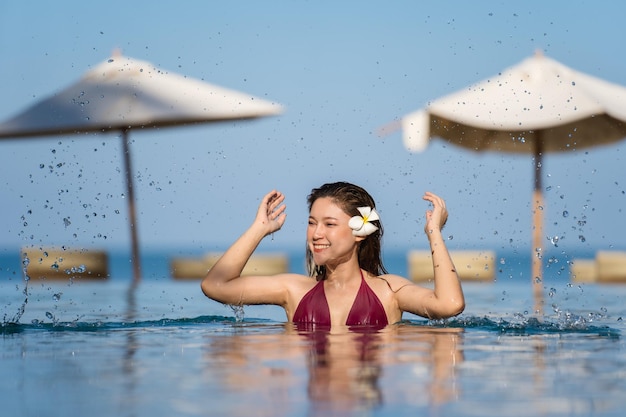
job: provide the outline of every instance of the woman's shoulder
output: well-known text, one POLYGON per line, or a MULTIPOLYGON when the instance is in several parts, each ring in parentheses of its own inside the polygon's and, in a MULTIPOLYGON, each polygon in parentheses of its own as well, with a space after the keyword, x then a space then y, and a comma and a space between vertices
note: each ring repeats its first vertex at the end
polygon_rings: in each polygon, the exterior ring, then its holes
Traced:
POLYGON ((408 279, 399 275, 395 274, 391 274, 387 273, 389 274, 383 274, 375 277, 389 282, 393 281, 396 282, 396 281, 401 282, 413 282, 408 279))
POLYGON ((393 291, 397 291, 401 287, 409 285, 414 285, 414 282, 406 278, 399 275, 393 274, 384 274, 377 276, 371 276, 374 280, 384 284, 393 291))

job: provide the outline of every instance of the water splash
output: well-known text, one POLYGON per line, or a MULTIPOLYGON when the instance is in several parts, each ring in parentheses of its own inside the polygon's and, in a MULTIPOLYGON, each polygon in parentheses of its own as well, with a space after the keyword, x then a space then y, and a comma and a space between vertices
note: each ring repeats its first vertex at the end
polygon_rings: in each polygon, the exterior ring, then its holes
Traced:
POLYGON ((560 239, 560 237, 555 235, 556 236, 550 237, 547 238, 554 247, 558 247, 558 243, 560 239))
POLYGON ((8 324, 18 324, 23 315, 24 315, 26 306, 28 302, 29 293, 29 289, 28 285, 30 280, 30 277, 27 272, 28 267, 30 263, 30 260, 26 253, 23 253, 22 266, 24 286, 22 293, 25 297, 23 302, 16 313, 12 318, 7 318, 6 313, 3 318, 2 327, 8 324))
POLYGON ((608 326, 593 324, 603 315, 599 313, 590 313, 587 318, 570 312, 558 312, 556 319, 538 318, 527 314, 517 313, 513 315, 513 319, 481 317, 472 316, 464 317, 463 316, 452 319, 428 321, 428 325, 439 327, 459 327, 469 330, 483 330, 511 335, 528 335, 581 333, 616 339, 621 338, 621 331, 608 326))
POLYGON ((69 275, 81 274, 85 273, 87 269, 85 265, 83 264, 82 264, 78 266, 72 266, 71 268, 67 269, 64 270, 65 273, 69 275))
POLYGON ((59 322, 59 321, 54 314, 48 311, 48 312, 45 313, 46 317, 50 320, 51 320, 53 326, 57 326, 59 322))
POLYGON ((55 316, 50 312, 46 312, 46 316, 51 322, 35 319, 28 323, 6 323, 0 327, 0 334, 12 334, 27 331, 72 332, 100 332, 132 330, 154 328, 165 328, 174 327, 178 328, 188 326, 192 327, 196 326, 226 329, 232 328, 234 325, 241 326, 242 324, 253 326, 261 324, 265 325, 270 324, 282 324, 263 319, 247 319, 244 323, 238 322, 234 317, 218 316, 202 316, 191 318, 167 319, 150 320, 130 322, 124 321, 115 321, 111 322, 99 321, 81 321, 82 317, 78 317, 72 321, 63 321, 55 320, 55 316))
POLYGON ((240 323, 244 320, 245 316, 245 311, 243 305, 229 305, 232 310, 235 316, 236 322, 240 323))

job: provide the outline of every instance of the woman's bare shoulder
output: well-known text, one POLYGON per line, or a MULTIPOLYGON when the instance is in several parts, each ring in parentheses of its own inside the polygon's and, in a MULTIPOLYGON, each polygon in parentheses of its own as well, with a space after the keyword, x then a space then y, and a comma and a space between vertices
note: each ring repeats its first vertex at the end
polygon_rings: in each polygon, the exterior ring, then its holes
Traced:
POLYGON ((377 277, 388 282, 409 283, 413 283, 413 282, 406 278, 399 275, 393 274, 384 274, 377 277))
POLYGON ((397 292, 400 288, 410 286, 415 287, 419 287, 416 283, 406 278, 399 275, 393 274, 384 274, 373 278, 377 278, 382 281, 386 283, 393 292, 397 292))

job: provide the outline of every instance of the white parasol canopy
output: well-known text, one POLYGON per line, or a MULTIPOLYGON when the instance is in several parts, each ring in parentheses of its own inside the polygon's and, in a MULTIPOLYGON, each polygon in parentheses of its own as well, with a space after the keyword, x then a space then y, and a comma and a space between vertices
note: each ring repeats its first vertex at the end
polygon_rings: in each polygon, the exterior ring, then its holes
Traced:
POLYGON ((140 267, 133 188, 133 177, 127 132, 133 128, 149 128, 256 118, 280 114, 283 110, 280 105, 239 92, 159 69, 150 63, 118 55, 115 55, 86 72, 79 81, 23 111, 0 125, 0 140, 53 135, 65 135, 90 132, 103 132, 112 131, 121 132, 124 152, 134 270, 134 279, 140 279, 140 267))
POLYGON ((430 138, 439 137, 470 150, 522 153, 534 153, 535 145, 540 141, 543 153, 581 149, 610 143, 625 137, 624 123, 626 119, 626 88, 571 69, 541 54, 537 54, 497 75, 457 92, 431 102, 428 107, 403 117, 401 122, 404 143, 409 151, 423 151, 427 146, 430 138))
POLYGON ((159 69, 150 63, 122 56, 114 56, 89 71, 76 83, 34 105, 0 125, 0 139, 90 132, 117 131, 138 127, 145 128, 254 118, 276 115, 282 112, 281 106, 246 94, 159 69))
POLYGON ((611 143, 626 137, 626 88, 574 70, 538 53, 519 64, 506 69, 499 74, 457 92, 431 102, 426 108, 407 115, 400 120, 405 147, 410 151, 419 152, 425 150, 431 138, 439 137, 451 143, 476 152, 488 151, 518 153, 527 153, 534 156, 535 178, 533 201, 533 260, 532 275, 534 292, 537 297, 541 290, 542 269, 541 256, 543 220, 542 216, 543 200, 541 181, 542 156, 547 153, 573 151, 611 143))

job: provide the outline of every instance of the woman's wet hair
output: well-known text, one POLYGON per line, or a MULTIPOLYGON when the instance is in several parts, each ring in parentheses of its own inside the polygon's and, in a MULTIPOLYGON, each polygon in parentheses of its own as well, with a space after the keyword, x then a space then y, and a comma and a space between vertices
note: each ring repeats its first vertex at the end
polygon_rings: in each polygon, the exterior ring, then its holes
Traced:
MULTIPOLYGON (((351 217, 360 215, 358 207, 368 207, 375 208, 375 204, 374 200, 368 192, 363 188, 353 184, 345 182, 326 183, 318 188, 314 188, 307 198, 309 213, 314 203, 318 198, 329 198, 351 217)), ((381 252, 381 244, 383 233, 383 227, 381 221, 377 220, 371 222, 379 228, 359 243, 358 254, 358 260, 361 268, 377 276, 383 274, 387 273, 382 261, 381 252)), ((326 268, 322 265, 314 265, 312 254, 307 244, 306 253, 307 268, 310 276, 316 276, 320 279, 326 279, 326 268)))

